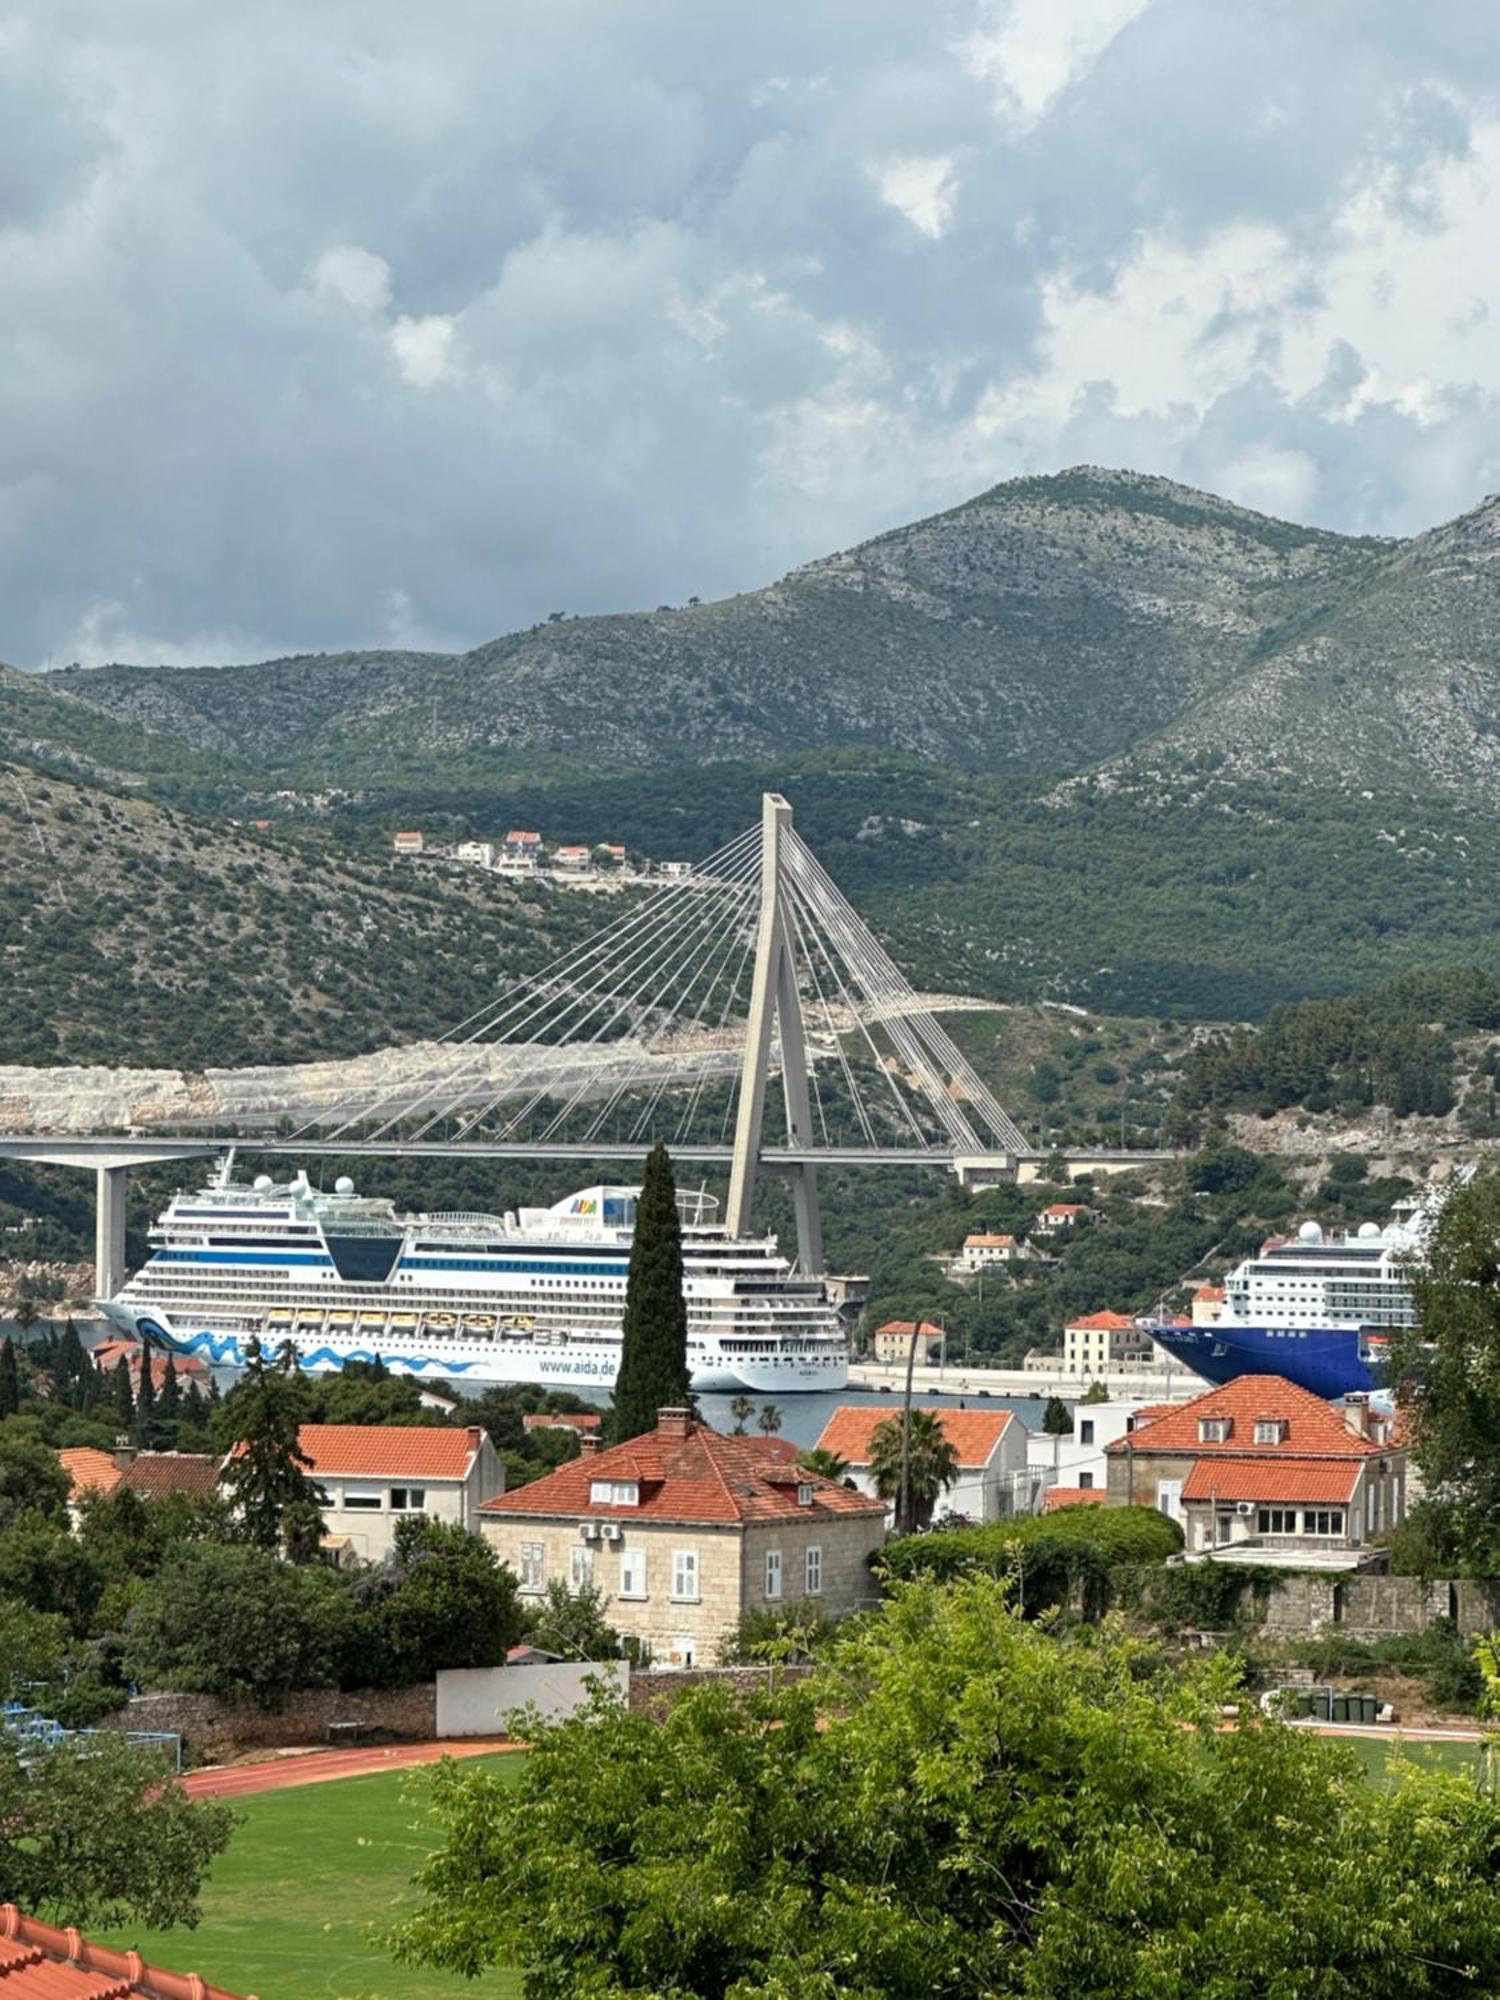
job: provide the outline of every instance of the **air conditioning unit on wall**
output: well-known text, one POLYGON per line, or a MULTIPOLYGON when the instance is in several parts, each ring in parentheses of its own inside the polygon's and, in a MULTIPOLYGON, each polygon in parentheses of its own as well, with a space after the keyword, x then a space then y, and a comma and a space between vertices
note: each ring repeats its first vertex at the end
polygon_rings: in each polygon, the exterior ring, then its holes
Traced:
POLYGON ((1236 1502, 1236 1514, 1242 1517, 1249 1517, 1255 1513, 1255 1503, 1247 1501, 1236 1502))

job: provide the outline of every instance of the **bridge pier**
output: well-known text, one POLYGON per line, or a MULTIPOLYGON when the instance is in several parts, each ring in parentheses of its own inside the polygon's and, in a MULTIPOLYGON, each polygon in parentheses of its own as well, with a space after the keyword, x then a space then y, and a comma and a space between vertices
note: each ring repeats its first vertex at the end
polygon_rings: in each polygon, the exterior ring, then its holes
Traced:
POLYGON ((127 1167, 123 1165, 101 1165, 96 1173, 95 1297, 110 1298, 123 1286, 126 1274, 125 1241, 127 1167))

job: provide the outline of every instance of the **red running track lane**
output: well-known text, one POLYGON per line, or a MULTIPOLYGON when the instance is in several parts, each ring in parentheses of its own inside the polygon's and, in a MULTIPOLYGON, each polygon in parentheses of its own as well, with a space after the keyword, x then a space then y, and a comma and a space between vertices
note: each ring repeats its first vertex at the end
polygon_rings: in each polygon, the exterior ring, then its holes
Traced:
POLYGON ((255 1763, 207 1768, 186 1774, 180 1783, 191 1798, 238 1798, 281 1789, 430 1765, 448 1756, 458 1759, 516 1751, 522 1746, 507 1738, 467 1738, 402 1745, 352 1747, 275 1757, 255 1763))

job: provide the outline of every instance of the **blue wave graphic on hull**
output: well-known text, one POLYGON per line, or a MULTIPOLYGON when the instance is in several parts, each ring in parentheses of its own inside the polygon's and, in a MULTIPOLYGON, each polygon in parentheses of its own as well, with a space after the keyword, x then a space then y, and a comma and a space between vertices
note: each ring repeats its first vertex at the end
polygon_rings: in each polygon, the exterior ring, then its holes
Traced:
MULTIPOLYGON (((389 1369, 403 1368, 414 1374, 433 1371, 447 1376, 468 1372, 476 1365, 473 1361, 447 1360, 432 1357, 379 1353, 374 1350, 355 1350, 341 1356, 326 1346, 298 1354, 302 1366, 325 1366, 339 1371, 349 1362, 373 1363, 379 1360, 389 1369)), ((137 1320, 138 1331, 172 1350, 206 1359, 213 1365, 245 1366, 244 1356, 237 1336, 215 1336, 206 1330, 191 1336, 170 1334, 156 1322, 143 1318, 137 1320)), ((268 1335, 266 1350, 273 1353, 280 1343, 268 1335)))

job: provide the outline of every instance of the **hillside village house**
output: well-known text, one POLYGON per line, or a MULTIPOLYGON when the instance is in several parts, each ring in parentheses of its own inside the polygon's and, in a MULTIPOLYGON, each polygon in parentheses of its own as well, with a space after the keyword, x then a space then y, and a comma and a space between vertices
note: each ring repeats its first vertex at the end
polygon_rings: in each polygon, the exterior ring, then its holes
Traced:
MULTIPOLYGON (((937 1501, 935 1519, 949 1512, 987 1523, 1016 1512, 1019 1492, 1025 1505, 1026 1433, 1024 1425, 1010 1411, 941 1409, 933 1412, 958 1456, 958 1478, 937 1501)), ((859 1492, 877 1498, 871 1463, 871 1440, 876 1429, 887 1420, 901 1421, 900 1409, 848 1404, 833 1411, 818 1440, 818 1448, 831 1451, 846 1463, 859 1492)), ((895 1518, 893 1501, 887 1503, 891 1519, 895 1518)))
POLYGON ((421 831, 396 831, 393 837, 393 853, 397 856, 413 856, 421 854, 424 848, 424 837, 421 831))
POLYGON ((916 1359, 918 1365, 932 1365, 945 1343, 944 1329, 930 1322, 922 1322, 918 1328, 913 1321, 893 1320, 882 1325, 872 1336, 873 1357, 883 1364, 904 1366, 909 1358, 914 1330, 917 1336, 916 1359))
POLYGON ((460 842, 452 849, 455 860, 480 866, 487 869, 493 868, 496 856, 495 842, 486 840, 473 839, 460 842))
POLYGON ((1108 1446, 1110 1502, 1156 1506, 1183 1525, 1188 1554, 1222 1556, 1240 1550, 1244 1560, 1348 1560, 1376 1534, 1399 1525, 1405 1515, 1405 1451, 1392 1443, 1388 1422, 1363 1401, 1351 1399, 1342 1411, 1282 1377, 1245 1376, 1185 1403, 1167 1407, 1108 1446))
POLYGON ((76 1525, 84 1500, 126 1489, 148 1499, 180 1494, 196 1500, 214 1497, 222 1461, 217 1455, 159 1451, 140 1451, 125 1445, 111 1452, 86 1446, 59 1450, 58 1459, 71 1481, 67 1507, 76 1525))
POLYGON ((503 845, 506 853, 511 855, 522 854, 538 855, 542 844, 540 832, 532 830, 513 830, 506 832, 503 845))
POLYGON ((1060 1435, 1037 1430, 1024 1435, 1031 1510, 1047 1511, 1053 1489, 1106 1493, 1108 1482, 1107 1446, 1130 1432, 1146 1413, 1159 1414, 1165 1405, 1143 1403, 1138 1399, 1125 1399, 1078 1404, 1074 1407, 1072 1431, 1060 1435))
POLYGON ((1217 1323, 1223 1316, 1226 1294, 1223 1285, 1205 1284, 1198 1287, 1193 1293, 1190 1310, 1191 1323, 1196 1327, 1217 1323))
POLYGON ((1063 1364, 1065 1372, 1083 1376, 1094 1376, 1153 1362, 1156 1358, 1155 1344, 1131 1316, 1102 1310, 1070 1322, 1064 1329, 1063 1364))
POLYGON ((1065 1228, 1072 1227, 1086 1211, 1086 1204, 1056 1203, 1044 1207, 1035 1218, 1032 1232, 1050 1236, 1065 1228))
POLYGON ((658 1665, 712 1665, 721 1638, 747 1610, 776 1610, 812 1600, 830 1615, 843 1615, 875 1596, 867 1559, 884 1541, 885 1505, 801 1468, 789 1441, 719 1434, 681 1409, 662 1409, 656 1430, 602 1451, 593 1437, 582 1438, 582 1455, 547 1476, 486 1502, 480 1510, 483 1532, 519 1579, 523 1604, 537 1602, 555 1578, 575 1588, 589 1581, 606 1594, 608 1622, 623 1635, 646 1643, 658 1665))
POLYGON ((553 867, 578 871, 589 869, 591 863, 591 851, 585 844, 561 844, 552 851, 551 860, 553 867))
POLYGON ((957 1267, 963 1273, 974 1274, 1023 1259, 1029 1254, 1025 1246, 1013 1234, 995 1233, 971 1233, 966 1238, 956 1261, 957 1267))
POLYGON ((299 1443, 324 1497, 322 1508, 328 1544, 364 1561, 380 1561, 394 1548, 397 1523, 406 1517, 421 1516, 479 1530, 481 1505, 504 1491, 504 1467, 487 1432, 477 1425, 461 1429, 422 1426, 309 1424, 299 1428, 299 1443))

